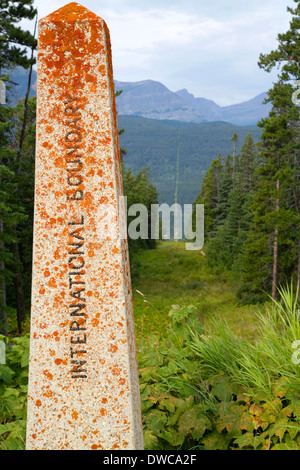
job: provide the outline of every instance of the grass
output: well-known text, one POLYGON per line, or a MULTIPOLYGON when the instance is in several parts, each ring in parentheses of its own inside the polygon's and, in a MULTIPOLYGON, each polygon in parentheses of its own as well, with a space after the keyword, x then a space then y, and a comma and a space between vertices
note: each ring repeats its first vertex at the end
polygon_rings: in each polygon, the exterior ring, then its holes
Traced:
POLYGON ((278 288, 278 300, 266 303, 255 316, 257 328, 255 341, 234 334, 229 324, 217 316, 208 320, 204 328, 199 324, 197 311, 189 307, 173 310, 170 319, 172 323, 165 337, 160 339, 158 343, 152 341, 145 344, 139 355, 141 383, 141 391, 145 428, 145 441, 150 449, 164 448, 169 449, 173 446, 184 445, 183 449, 228 450, 299 450, 300 446, 300 374, 298 354, 293 358, 293 342, 299 339, 299 323, 300 315, 298 293, 292 286, 278 288), (177 419, 183 404, 190 407, 177 419))
MULTIPOLYGON (((204 324, 213 319, 223 319, 229 324, 232 331, 243 338, 253 339, 256 335, 257 330, 256 305, 240 306, 236 299, 234 283, 227 272, 218 273, 209 266, 206 258, 202 251, 186 251, 184 242, 170 242, 158 241, 156 249, 140 251, 138 258, 138 276, 132 278, 132 285, 137 345, 148 338, 149 334, 161 334, 167 331, 170 320, 168 314, 173 305, 185 306, 192 305, 198 308, 200 322, 204 324)), ((9 335, 13 337, 17 334, 16 310, 11 308, 8 312, 9 335)), ((29 332, 30 316, 28 311, 28 319, 23 325, 23 333, 29 332)))
POLYGON ((155 250, 148 250, 141 253, 140 257, 139 276, 132 281, 135 320, 136 326, 136 338, 138 343, 150 334, 162 333, 167 329, 169 322, 168 313, 173 305, 185 306, 190 305, 196 306, 199 312, 200 321, 204 324, 214 318, 224 319, 230 326, 233 332, 245 338, 255 338, 257 321, 256 314, 256 305, 240 306, 236 300, 234 286, 228 273, 216 273, 208 264, 205 255, 200 251, 185 251, 185 243, 179 242, 166 242, 160 241, 155 250))
POLYGON ((294 392, 300 393, 299 378, 299 368, 298 361, 293 361, 292 353, 294 341, 298 341, 300 337, 300 313, 298 295, 298 291, 294 292, 292 287, 278 288, 279 299, 274 301, 257 314, 257 339, 252 342, 236 337, 228 326, 217 320, 212 321, 205 335, 200 335, 191 331, 193 338, 192 348, 199 357, 203 367, 215 373, 221 370, 234 378, 235 382, 247 387, 263 391, 267 395, 272 396, 274 380, 280 378, 285 381, 285 385, 292 388, 294 392))
MULTIPOLYGON (((235 299, 235 286, 227 272, 217 273, 208 264, 205 256, 200 252, 186 252, 184 243, 172 242, 160 242, 156 250, 141 252, 139 276, 133 280, 134 304, 144 431, 146 449, 194 449, 221 450, 227 449, 300 450, 300 375, 298 349, 294 358, 294 342, 300 340, 300 316, 298 292, 287 286, 278 288, 278 300, 268 302, 263 306, 239 306, 235 299)), ((12 347, 7 349, 7 365, 0 367, 0 448, 10 450, 23 449, 25 438, 29 337, 13 338, 12 347)))

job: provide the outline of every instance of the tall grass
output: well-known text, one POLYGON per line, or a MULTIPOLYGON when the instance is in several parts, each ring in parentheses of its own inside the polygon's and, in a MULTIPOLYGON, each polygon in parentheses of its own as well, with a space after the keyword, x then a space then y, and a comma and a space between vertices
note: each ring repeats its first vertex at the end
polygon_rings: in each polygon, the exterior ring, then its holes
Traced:
POLYGON ((267 400, 274 397, 273 391, 280 378, 282 386, 289 387, 293 390, 300 392, 300 364, 294 364, 292 357, 294 351, 292 347, 294 342, 300 339, 300 313, 298 295, 298 290, 294 291, 292 286, 278 288, 279 299, 257 314, 258 333, 256 341, 243 340, 233 333, 225 321, 217 320, 211 322, 205 335, 199 335, 191 329, 191 341, 190 346, 192 350, 199 359, 203 371, 209 374, 213 374, 222 371, 228 374, 237 383, 255 393, 259 391, 265 394, 267 400))
POLYGON ((139 255, 139 275, 133 279, 133 296, 136 331, 136 337, 138 348, 141 339, 146 337, 150 334, 166 335, 170 320, 168 313, 171 305, 195 305, 200 313, 199 319, 202 324, 210 322, 211 318, 222 315, 231 326, 233 332, 251 339, 255 334, 254 314, 256 307, 252 305, 239 305, 236 301, 235 286, 226 272, 218 273, 209 266, 207 259, 200 251, 185 251, 185 243, 158 241, 157 248, 153 250, 146 250, 139 255), (146 296, 147 304, 144 297, 139 292, 146 296))

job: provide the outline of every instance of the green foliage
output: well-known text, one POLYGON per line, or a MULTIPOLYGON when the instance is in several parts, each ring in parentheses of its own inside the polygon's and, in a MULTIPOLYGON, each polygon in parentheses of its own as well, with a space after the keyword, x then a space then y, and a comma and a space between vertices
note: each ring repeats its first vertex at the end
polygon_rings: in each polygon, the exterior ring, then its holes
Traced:
POLYGON ((251 337, 255 336, 256 321, 254 305, 239 305, 236 299, 235 284, 231 279, 228 272, 223 269, 218 270, 215 266, 209 266, 208 257, 199 251, 191 251, 185 250, 185 242, 172 242, 158 241, 156 250, 144 250, 139 255, 139 275, 133 278, 133 295, 137 340, 138 344, 151 333, 159 333, 163 335, 169 325, 170 319, 168 312, 171 305, 195 305, 200 313, 202 322, 209 321, 211 317, 223 316, 231 326, 235 333, 251 337))
POLYGON ((16 1, 8 0, 1 0, 1 7, 0 32, 1 48, 0 71, 4 68, 9 68, 16 65, 20 65, 23 67, 28 68, 36 60, 30 60, 27 56, 27 47, 36 47, 37 41, 29 31, 25 31, 17 25, 24 18, 32 20, 36 16, 37 11, 33 6, 33 0, 20 0, 16 1))
MULTIPOLYGON (((27 391, 28 375, 29 349, 29 335, 23 337, 15 338, 11 343, 6 345, 6 364, 0 364, 0 448, 7 450, 20 450, 25 448, 26 419, 27 391)), ((7 338, 0 336, 0 340, 7 341, 7 338)))
MULTIPOLYGON (((16 252, 16 245, 11 245, 8 247, 13 254, 13 262, 8 265, 14 274, 15 278, 21 273, 24 292, 24 302, 27 310, 30 310, 31 292, 32 253, 33 237, 34 176, 35 160, 36 106, 36 97, 33 97, 28 100, 27 107, 27 118, 26 129, 22 146, 22 151, 16 150, 16 155, 7 163, 14 173, 13 181, 18 190, 11 194, 11 199, 17 207, 21 208, 24 214, 23 220, 15 225, 15 236, 18 242, 18 255, 16 252)), ((14 108, 14 123, 15 127, 14 134, 15 140, 19 142, 21 131, 23 125, 24 105, 24 99, 14 108)), ((8 289, 8 304, 15 307, 16 302, 14 289, 8 289)))
MULTIPOLYGON (((223 171, 223 167, 221 159, 221 154, 218 154, 217 158, 213 160, 210 167, 207 171, 204 177, 200 192, 194 204, 203 204, 205 207, 205 238, 214 230, 215 220, 219 218, 220 205, 221 199, 221 179, 223 171)), ((192 230, 195 230, 195 221, 193 218, 194 225, 192 230)))
POLYGON ((172 309, 170 313, 172 324, 168 336, 164 339, 151 338, 139 355, 142 407, 146 449, 153 450, 157 449, 252 450, 300 450, 300 408, 299 365, 292 364, 291 355, 291 346, 293 338, 299 330, 299 310, 296 299, 297 294, 287 288, 281 290, 281 301, 273 304, 272 308, 258 315, 261 325, 258 341, 254 343, 241 339, 232 333, 227 325, 220 321, 211 323, 206 332, 200 324, 196 309, 192 307, 172 309), (275 343, 275 330, 277 334, 275 343))
POLYGON ((205 175, 199 197, 196 201, 202 200, 205 204, 205 214, 207 215, 205 251, 212 266, 230 270, 238 285, 238 297, 244 304, 256 302, 264 299, 264 291, 271 293, 275 298, 277 286, 294 278, 294 283, 300 285, 299 270, 300 250, 299 230, 300 224, 299 202, 300 197, 299 108, 293 101, 294 82, 300 78, 299 55, 299 19, 300 9, 299 2, 295 1, 297 7, 287 9, 293 15, 288 32, 278 35, 278 49, 267 54, 260 54, 259 66, 269 72, 276 66, 278 70, 278 80, 269 91, 266 101, 273 104, 269 115, 257 124, 262 130, 259 144, 255 146, 253 137, 249 134, 245 138, 240 154, 236 154, 238 137, 235 133, 231 140, 233 144, 233 152, 224 159, 217 180, 212 178, 215 174, 216 159, 205 175))
MULTIPOLYGON (((290 279, 292 275, 296 273, 300 258, 299 247, 299 228, 300 224, 299 207, 300 194, 299 189, 299 170, 300 166, 299 151, 299 107, 293 103, 293 82, 300 79, 300 70, 298 57, 300 44, 298 34, 300 22, 299 18, 300 10, 299 1, 295 0, 297 5, 294 9, 287 7, 292 16, 289 29, 286 33, 278 35, 278 49, 269 53, 260 55, 259 66, 269 72, 276 66, 279 71, 278 80, 269 91, 267 101, 272 103, 272 108, 268 117, 257 124, 262 128, 258 175, 258 187, 252 205, 253 222, 246 247, 243 263, 243 283, 242 296, 249 296, 249 292, 256 295, 260 288, 270 292, 273 285, 273 296, 275 295, 274 287, 290 279)), ((298 271, 298 285, 300 280, 298 271)))
POLYGON ((241 261, 244 254, 248 233, 253 218, 250 209, 252 203, 255 184, 255 170, 257 166, 257 152, 253 137, 249 132, 246 137, 241 149, 241 153, 237 156, 237 135, 233 134, 232 140, 234 144, 232 156, 228 155, 224 160, 220 155, 212 163, 204 178, 203 184, 199 195, 195 202, 205 204, 205 243, 204 250, 208 257, 208 261, 211 266, 231 270, 236 278, 236 282, 239 283, 241 261))
MULTIPOLYGON (((137 276, 139 271, 139 255, 141 250, 150 249, 154 249, 156 246, 156 240, 151 239, 151 204, 157 204, 157 193, 156 189, 150 180, 150 174, 148 168, 143 169, 138 172, 137 175, 133 175, 130 169, 125 169, 123 165, 123 184, 124 194, 127 198, 127 209, 135 204, 142 204, 147 208, 148 216, 148 239, 139 238, 135 240, 128 236, 129 258, 130 258, 131 276, 133 277, 137 276)), ((127 227, 136 218, 128 216, 127 219, 127 227)), ((136 217, 138 218, 141 214, 137 213, 136 217)), ((139 232, 139 228, 137 226, 137 232, 139 232)))
MULTIPOLYGON (((16 281, 19 285, 25 283, 26 287, 23 293, 22 304, 29 309, 30 303, 31 272, 32 252, 34 183, 35 129, 35 107, 36 101, 35 97, 28 101, 27 125, 24 137, 22 152, 18 152, 18 144, 24 111, 22 102, 14 108, 7 106, 0 106, 0 141, 1 145, 0 152, 0 177, 1 181, 0 204, 0 280, 4 286, 6 305, 1 309, 15 308, 18 303, 16 299, 16 281)), ((6 333, 7 328, 4 323, 1 330, 6 333)), ((18 319, 19 333, 21 330, 20 319, 18 319)), ((2 312, 3 321, 5 319, 2 312)))
POLYGON ((0 198, 0 332, 7 333, 7 308, 6 304, 7 294, 7 287, 11 285, 14 278, 14 270, 16 263, 11 247, 17 242, 17 235, 15 231, 15 227, 26 219, 26 214, 23 205, 15 198, 19 190, 16 178, 16 170, 13 163, 16 159, 17 152, 13 147, 12 143, 14 140, 14 122, 13 124, 14 109, 9 106, 2 105, 0 108, 0 179, 1 183, 0 198))
POLYGON ((198 398, 200 394, 196 386, 199 372, 193 361, 194 355, 187 346, 188 342, 191 338, 190 327, 201 334, 203 330, 199 321, 197 309, 192 306, 182 308, 176 307, 170 311, 171 327, 167 338, 158 342, 153 338, 149 338, 139 355, 140 384, 145 444, 146 449, 174 449, 178 448, 189 449, 203 436, 207 428, 211 428, 211 423, 206 414, 206 407, 201 404, 198 398))
MULTIPOLYGON (((243 340, 231 332, 230 328, 222 321, 211 323, 205 327, 200 323, 198 309, 193 306, 182 307, 174 306, 169 313, 170 325, 167 335, 150 337, 140 350, 138 356, 145 450, 173 450, 300 450, 300 389, 299 385, 300 367, 292 361, 292 343, 300 330, 299 321, 300 317, 297 293, 287 287, 280 290, 281 298, 259 316, 259 335, 255 342, 243 340)), ((6 364, 0 366, 0 446, 4 449, 23 449, 25 440, 26 406, 29 336, 17 338, 7 345, 6 364)))
MULTIPOLYGON (((233 148, 230 139, 236 131, 241 143, 250 130, 257 142, 261 131, 255 126, 237 126, 224 122, 218 122, 198 124, 175 121, 160 121, 132 116, 126 116, 118 115, 118 123, 120 127, 125 128, 125 132, 120 138, 120 145, 126 148, 127 154, 124 160, 125 165, 131 169, 134 174, 146 167, 151 167, 151 180, 157 189, 160 203, 167 203, 171 206, 175 201, 175 196, 177 192, 177 203, 182 204, 191 204, 197 197, 202 180, 212 161, 218 153, 225 155, 233 148), (180 136, 178 145, 178 132, 180 136)), ((237 149, 240 151, 240 144, 237 149)))
MULTIPOLYGON (((11 307, 16 307, 19 334, 22 330, 22 321, 26 320, 25 301, 23 286, 23 269, 30 269, 31 258, 32 236, 20 243, 20 239, 30 231, 32 216, 32 208, 25 202, 26 195, 33 192, 33 160, 31 151, 31 165, 29 171, 24 171, 28 161, 28 135, 31 135, 31 141, 35 139, 34 129, 27 129, 27 104, 21 104, 15 109, 8 103, 0 105, 0 175, 1 183, 0 206, 0 331, 7 335, 8 331, 7 320, 7 310, 11 307), (23 251, 27 255, 26 251, 29 251, 26 262, 23 256, 23 251), (10 297, 13 291, 13 302, 10 297), (22 129, 20 134, 18 126, 22 129), (23 228, 27 222, 27 228, 23 228)), ((0 64, 0 79, 5 82, 9 97, 13 96, 12 87, 13 83, 7 73, 18 66, 28 69, 35 63, 34 52, 37 42, 33 34, 28 31, 24 31, 18 24, 24 19, 32 20, 37 16, 37 11, 33 5, 33 0, 2 0, 1 5, 0 32, 1 51, 0 64), (28 57, 28 48, 31 48, 31 57, 28 57)), ((27 301, 30 297, 30 292, 27 292, 27 301)), ((35 106, 33 106, 33 114, 35 114, 35 106)))

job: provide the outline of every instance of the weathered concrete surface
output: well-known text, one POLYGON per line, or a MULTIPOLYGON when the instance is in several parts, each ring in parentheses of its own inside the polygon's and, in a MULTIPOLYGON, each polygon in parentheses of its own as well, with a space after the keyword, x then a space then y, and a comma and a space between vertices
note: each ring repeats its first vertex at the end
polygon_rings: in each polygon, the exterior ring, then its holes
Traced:
POLYGON ((122 217, 118 212, 117 198, 122 194, 122 184, 109 33, 103 20, 77 3, 71 3, 40 20, 39 29, 37 94, 38 100, 34 240, 29 389, 28 400, 27 449, 142 449, 143 444, 130 277, 126 240, 110 237, 101 224, 101 234, 99 228, 103 204, 111 204, 113 208, 113 233, 119 234, 122 217))

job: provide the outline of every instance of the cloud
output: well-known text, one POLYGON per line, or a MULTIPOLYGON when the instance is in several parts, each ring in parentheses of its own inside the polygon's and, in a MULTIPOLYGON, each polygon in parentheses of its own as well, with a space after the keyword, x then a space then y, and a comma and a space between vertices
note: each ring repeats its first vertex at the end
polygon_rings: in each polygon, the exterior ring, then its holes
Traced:
MULTIPOLYGON (((174 91, 184 87, 195 95, 213 99, 219 104, 225 105, 234 103, 244 99, 249 99, 271 87, 276 75, 261 71, 257 64, 261 52, 268 52, 277 46, 277 34, 287 30, 290 16, 286 11, 287 2, 293 5, 293 0, 251 0, 244 2, 237 0, 155 0, 149 2, 144 0, 86 0, 81 3, 105 19, 110 29, 115 79, 122 81, 137 81, 147 79, 158 80, 174 91)), ((36 0, 36 5, 39 9, 39 18, 66 4, 65 0, 36 0)))
POLYGON ((204 96, 224 105, 233 103, 243 99, 248 99, 270 87, 275 75, 262 74, 257 65, 260 52, 267 52, 276 47, 276 38, 279 31, 284 31, 288 26, 288 21, 277 13, 272 17, 268 8, 263 4, 260 9, 247 15, 239 10, 233 15, 215 18, 202 15, 193 15, 186 12, 162 9, 136 10, 125 12, 117 12, 109 10, 101 10, 110 27, 112 42, 115 74, 119 80, 134 81, 150 78, 161 81, 171 89, 187 88, 197 96, 204 96))
POLYGON ((110 31, 115 43, 115 47, 119 50, 125 49, 137 49, 144 48, 147 50, 153 50, 167 46, 182 46, 191 44, 199 38, 206 36, 208 28, 212 31, 218 28, 218 22, 212 19, 205 19, 200 21, 186 14, 164 10, 157 10, 141 11, 136 10, 121 14, 107 10, 105 17, 110 26, 110 31), (125 32, 122 35, 121 31, 125 32))

